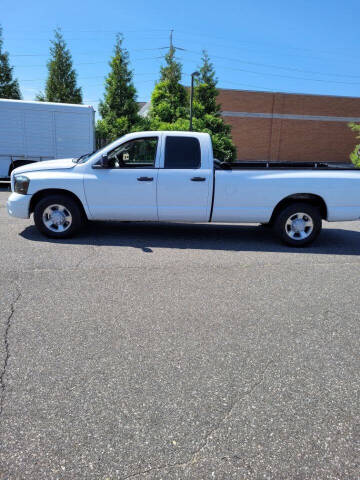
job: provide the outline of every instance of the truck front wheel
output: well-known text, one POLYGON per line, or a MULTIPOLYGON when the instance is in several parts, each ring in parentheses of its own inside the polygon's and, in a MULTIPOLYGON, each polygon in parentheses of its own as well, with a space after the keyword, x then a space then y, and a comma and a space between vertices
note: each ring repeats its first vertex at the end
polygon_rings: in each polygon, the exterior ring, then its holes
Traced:
POLYGON ((83 223, 82 213, 76 201, 69 196, 63 195, 49 195, 38 202, 34 209, 34 222, 39 231, 48 237, 55 238, 67 238, 73 236, 81 227, 83 223))
POLYGON ((300 202, 289 205, 280 211, 274 222, 274 231, 281 239, 285 243, 291 246, 298 247, 308 245, 314 241, 321 231, 322 225, 322 219, 318 208, 310 204, 300 202))

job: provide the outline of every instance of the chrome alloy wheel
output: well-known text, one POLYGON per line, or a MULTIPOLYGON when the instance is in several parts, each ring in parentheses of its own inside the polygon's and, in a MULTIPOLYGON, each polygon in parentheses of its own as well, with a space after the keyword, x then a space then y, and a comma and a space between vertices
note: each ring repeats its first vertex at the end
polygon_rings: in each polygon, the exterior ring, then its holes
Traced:
POLYGON ((44 224, 50 231, 55 232, 63 232, 67 231, 70 227, 72 223, 72 216, 69 210, 65 206, 58 204, 54 204, 47 207, 43 212, 42 219, 44 224))
POLYGON ((301 212, 290 215, 285 224, 285 230, 287 235, 291 238, 295 240, 302 240, 308 238, 312 233, 314 228, 314 224, 312 218, 308 214, 301 212))

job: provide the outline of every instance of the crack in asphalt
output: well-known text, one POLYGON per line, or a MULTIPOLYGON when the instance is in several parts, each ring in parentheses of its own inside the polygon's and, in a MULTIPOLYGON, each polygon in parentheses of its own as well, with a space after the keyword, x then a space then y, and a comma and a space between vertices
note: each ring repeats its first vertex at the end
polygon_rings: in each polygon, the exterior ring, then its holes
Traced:
MULTIPOLYGON (((85 262, 89 259, 94 255, 95 255, 98 245, 94 245, 96 244, 92 245, 91 246, 91 252, 78 261, 74 268, 75 270, 78 269, 81 264, 85 262)), ((62 269, 65 270, 67 269, 62 269)))
MULTIPOLYGON (((91 271, 114 271, 128 269, 143 269, 160 270, 176 268, 178 270, 178 265, 169 264, 167 265, 156 267, 153 265, 143 266, 145 265, 131 265, 123 266, 125 265, 111 266, 91 267, 91 271)), ((48 272, 69 272, 76 271, 80 265, 92 257, 95 251, 94 251, 80 260, 74 267, 56 268, 36 268, 29 270, 21 270, 21 274, 34 274, 48 272)), ((251 268, 262 268, 282 267, 283 263, 254 264, 248 263, 250 264, 238 264, 225 266, 226 269, 251 268)), ((354 262, 333 262, 333 264, 344 266, 355 266, 360 265, 360 261, 356 261, 354 262)), ((310 265, 315 267, 328 266, 330 263, 313 263, 310 265)), ((223 265, 214 264, 208 268, 214 269, 216 268, 220 269, 224 269, 223 265)), ((191 268, 196 269, 202 268, 205 266, 201 264, 192 266, 191 268)), ((291 266, 303 265, 303 263, 293 262, 291 266)), ((93 245, 95 249, 103 245, 93 245)), ((15 270, 9 270, 9 272, 19 273, 15 270)), ((188 271, 188 269, 184 269, 184 271, 188 271)))
POLYGON ((218 422, 216 426, 207 434, 204 440, 203 445, 198 448, 194 453, 191 463, 195 463, 196 462, 201 451, 207 446, 209 441, 212 437, 212 436, 231 415, 234 409, 238 403, 246 397, 252 394, 253 391, 264 381, 266 372, 269 368, 274 362, 272 359, 266 365, 262 372, 260 373, 259 377, 260 377, 258 381, 251 385, 249 389, 241 396, 236 398, 233 403, 218 422))
POLYGON ((10 305, 10 313, 5 323, 4 343, 5 347, 5 356, 2 368, 0 374, 0 387, 1 391, 0 404, 0 416, 2 415, 4 402, 6 385, 5 381, 5 377, 10 356, 9 334, 11 326, 11 321, 14 314, 16 305, 19 300, 21 296, 21 292, 19 287, 15 281, 15 285, 17 290, 17 295, 10 305))
POLYGON ((176 468, 180 467, 185 468, 196 463, 198 460, 201 452, 205 449, 212 437, 219 429, 222 425, 231 415, 234 409, 239 402, 250 395, 265 379, 265 375, 270 366, 275 362, 271 359, 266 365, 262 372, 259 375, 259 380, 251 385, 248 389, 242 396, 238 396, 217 423, 206 435, 201 444, 192 454, 191 458, 185 462, 175 462, 172 464, 164 464, 156 467, 150 467, 147 469, 125 476, 122 480, 126 480, 155 471, 159 471, 167 469, 176 468))

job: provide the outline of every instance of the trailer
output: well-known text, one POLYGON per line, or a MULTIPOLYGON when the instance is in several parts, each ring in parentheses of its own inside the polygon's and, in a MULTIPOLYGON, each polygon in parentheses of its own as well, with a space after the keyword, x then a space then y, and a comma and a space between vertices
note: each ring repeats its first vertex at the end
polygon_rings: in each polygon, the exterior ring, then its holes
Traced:
POLYGON ((39 161, 63 158, 73 158, 95 150, 95 135, 94 130, 95 112, 92 106, 44 102, 0 99, 0 178, 9 178, 12 170, 20 166, 39 161))

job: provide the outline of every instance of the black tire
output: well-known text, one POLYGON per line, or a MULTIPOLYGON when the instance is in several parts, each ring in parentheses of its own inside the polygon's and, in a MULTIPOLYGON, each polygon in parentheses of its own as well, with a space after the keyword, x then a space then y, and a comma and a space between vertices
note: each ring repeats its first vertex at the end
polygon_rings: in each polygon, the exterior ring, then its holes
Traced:
POLYGON ((76 234, 80 230, 84 223, 83 215, 78 203, 69 196, 60 194, 56 194, 47 196, 39 201, 35 206, 34 211, 34 221, 36 226, 41 233, 50 238, 68 238, 76 234), (71 221, 65 222, 63 227, 64 231, 55 231, 55 225, 52 227, 48 227, 44 222, 44 214, 46 217, 46 210, 50 207, 56 205, 63 206, 65 214, 70 214, 67 218, 71 217, 71 221))
POLYGON ((273 228, 278 237, 286 244, 295 247, 302 247, 311 244, 317 237, 320 233, 322 228, 322 221, 319 209, 311 204, 299 202, 300 203, 294 203, 284 208, 276 217, 273 228), (298 218, 305 221, 304 233, 295 231, 289 224, 297 220, 298 218), (303 239, 301 235, 307 235, 303 239))

